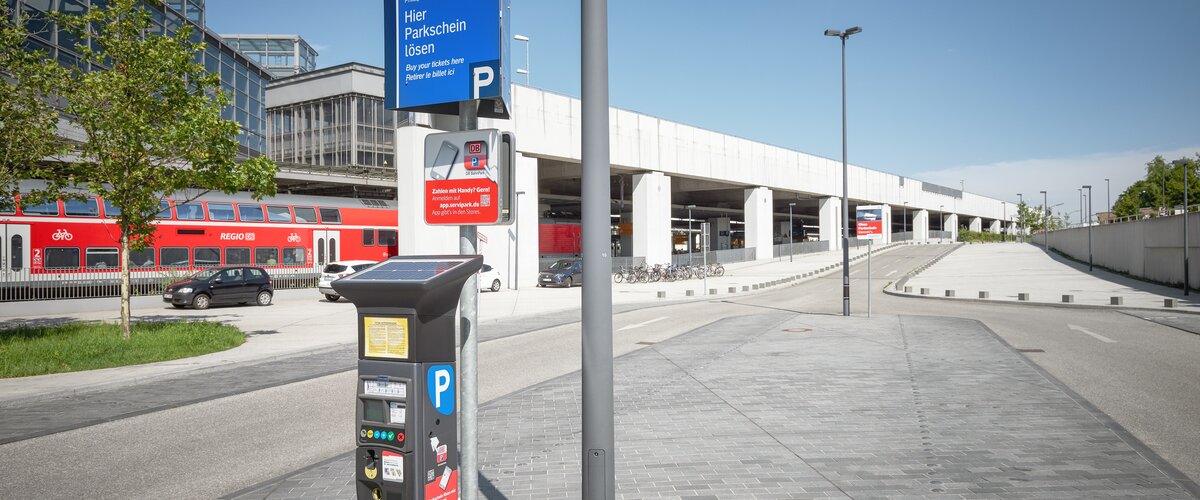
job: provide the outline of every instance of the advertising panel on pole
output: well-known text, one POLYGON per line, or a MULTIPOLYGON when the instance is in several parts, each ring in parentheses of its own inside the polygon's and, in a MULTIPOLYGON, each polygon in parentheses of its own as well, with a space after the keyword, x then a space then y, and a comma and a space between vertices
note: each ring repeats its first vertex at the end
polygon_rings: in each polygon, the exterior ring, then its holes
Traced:
POLYGON ((512 136, 495 129, 478 130, 432 134, 425 138, 424 170, 425 222, 431 225, 494 225, 512 223, 511 203, 514 199, 511 156, 515 150, 512 136))
POLYGON ((882 206, 858 206, 856 210, 856 237, 860 239, 882 239, 884 235, 884 219, 882 206))
POLYGON ((509 29, 508 0, 384 0, 385 48, 385 106, 389 109, 445 114, 457 114, 459 101, 481 100, 478 116, 490 118, 508 118, 510 109, 509 29))

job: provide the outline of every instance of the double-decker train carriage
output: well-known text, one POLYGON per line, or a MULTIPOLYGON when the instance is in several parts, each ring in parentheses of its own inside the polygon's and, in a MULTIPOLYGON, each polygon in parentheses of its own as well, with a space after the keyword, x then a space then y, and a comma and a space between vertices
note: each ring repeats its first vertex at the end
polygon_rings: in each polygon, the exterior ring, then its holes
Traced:
MULTIPOLYGON (((248 264, 266 268, 277 288, 314 285, 325 264, 336 260, 381 260, 397 254, 397 215, 394 201, 287 195, 255 201, 247 192, 230 195, 210 193, 193 200, 161 199, 155 236, 147 249, 130 252, 131 279, 138 294, 157 294, 163 284, 202 268, 226 264, 248 264)), ((105 200, 90 195, 81 200, 69 199, 23 207, 18 194, 16 206, 0 210, 0 300, 17 300, 116 295, 120 278, 119 229, 113 218, 120 210, 105 200)))

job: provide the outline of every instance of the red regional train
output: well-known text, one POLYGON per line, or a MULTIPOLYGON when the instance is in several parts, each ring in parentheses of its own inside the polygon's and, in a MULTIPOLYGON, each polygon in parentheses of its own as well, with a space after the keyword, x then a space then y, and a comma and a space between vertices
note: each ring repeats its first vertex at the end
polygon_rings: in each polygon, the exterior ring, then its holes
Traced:
MULTIPOLYGON (((247 193, 228 195, 210 192, 193 201, 160 199, 158 229, 150 247, 130 254, 131 277, 135 284, 153 285, 200 268, 226 264, 248 264, 266 268, 275 280, 280 277, 316 278, 326 263, 338 260, 382 260, 397 254, 397 215, 395 202, 382 200, 283 195, 256 201, 247 193)), ((10 300, 38 296, 68 296, 72 294, 20 293, 30 290, 107 285, 112 289, 119 281, 119 229, 112 217, 119 213, 116 207, 94 195, 82 200, 60 200, 42 205, 20 206, 18 195, 16 206, 0 212, 0 287, 6 290, 1 296, 10 300)))

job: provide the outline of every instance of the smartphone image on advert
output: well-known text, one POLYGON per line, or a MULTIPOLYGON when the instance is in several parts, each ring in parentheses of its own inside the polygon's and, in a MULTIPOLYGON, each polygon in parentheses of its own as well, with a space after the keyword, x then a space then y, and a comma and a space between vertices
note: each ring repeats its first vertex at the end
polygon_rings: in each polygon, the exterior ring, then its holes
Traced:
POLYGON ((447 179, 457 159, 459 152, 459 148, 447 141, 444 140, 435 158, 431 168, 430 177, 435 180, 443 180, 447 179))

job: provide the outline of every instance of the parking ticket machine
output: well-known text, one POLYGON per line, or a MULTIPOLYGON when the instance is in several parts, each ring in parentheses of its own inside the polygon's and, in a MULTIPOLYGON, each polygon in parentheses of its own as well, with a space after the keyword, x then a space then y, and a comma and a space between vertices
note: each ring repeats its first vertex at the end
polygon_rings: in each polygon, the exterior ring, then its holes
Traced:
POLYGON ((357 306, 359 350, 356 421, 356 482, 358 499, 415 499, 438 500, 459 498, 458 483, 455 330, 458 299, 465 281, 482 267, 482 256, 397 256, 332 283, 334 290, 357 306))

